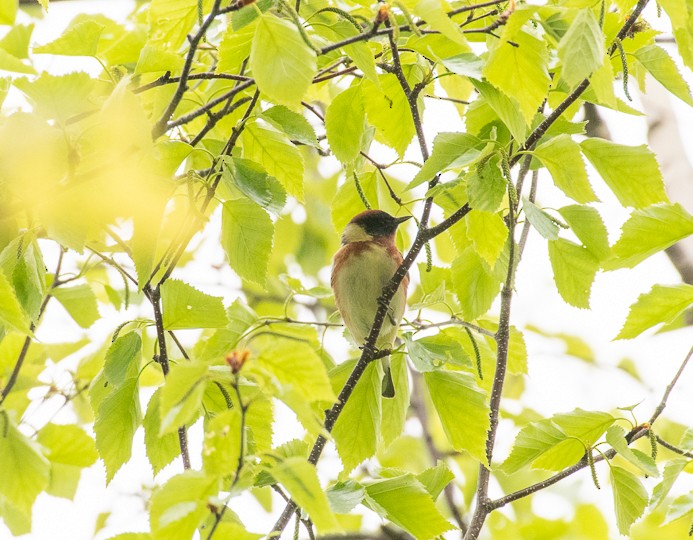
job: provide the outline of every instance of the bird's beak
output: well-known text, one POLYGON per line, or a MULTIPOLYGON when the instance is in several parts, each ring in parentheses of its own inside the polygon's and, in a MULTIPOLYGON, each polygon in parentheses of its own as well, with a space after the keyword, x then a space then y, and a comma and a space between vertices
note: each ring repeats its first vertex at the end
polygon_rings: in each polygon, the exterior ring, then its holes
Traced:
POLYGON ((398 225, 410 219, 412 216, 409 215, 394 219, 397 223, 397 225, 398 225))

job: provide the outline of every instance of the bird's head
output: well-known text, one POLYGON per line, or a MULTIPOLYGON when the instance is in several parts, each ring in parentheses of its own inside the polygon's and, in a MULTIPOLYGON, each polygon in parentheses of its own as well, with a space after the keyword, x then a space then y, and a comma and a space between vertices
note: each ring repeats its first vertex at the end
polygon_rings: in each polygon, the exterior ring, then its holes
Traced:
POLYGON ((358 242, 371 241, 377 239, 387 239, 394 242, 394 236, 399 225, 410 218, 412 216, 394 217, 382 210, 367 210, 356 215, 352 219, 347 225, 342 235, 342 244, 347 244, 353 242, 358 242))

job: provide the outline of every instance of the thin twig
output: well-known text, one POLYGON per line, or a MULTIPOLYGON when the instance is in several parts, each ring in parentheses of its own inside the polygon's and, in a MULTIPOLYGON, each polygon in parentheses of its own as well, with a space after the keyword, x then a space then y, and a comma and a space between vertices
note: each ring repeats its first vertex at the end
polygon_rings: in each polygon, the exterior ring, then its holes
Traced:
POLYGON ((682 449, 664 440, 657 434, 656 437, 657 443, 671 451, 678 454, 693 460, 693 453, 682 449))
POLYGON ((667 386, 662 398, 649 420, 649 424, 652 425, 661 414, 666 406, 669 397, 692 356, 693 356, 693 346, 689 351, 674 377, 668 386, 667 386))
POLYGON ((173 97, 157 122, 152 129, 152 137, 156 139, 168 130, 167 124, 170 118, 176 109, 182 99, 187 88, 187 83, 197 49, 207 30, 219 13, 219 7, 222 0, 215 0, 210 13, 200 26, 197 32, 190 40, 189 48, 176 90, 173 97))

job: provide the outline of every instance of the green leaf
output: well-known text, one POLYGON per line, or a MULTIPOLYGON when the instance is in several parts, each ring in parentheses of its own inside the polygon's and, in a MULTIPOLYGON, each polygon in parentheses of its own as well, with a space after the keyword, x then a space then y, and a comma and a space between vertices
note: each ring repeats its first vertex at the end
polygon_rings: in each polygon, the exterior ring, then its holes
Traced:
POLYGON ((524 141, 527 135, 528 129, 528 123, 522 113, 516 101, 512 99, 491 84, 472 79, 472 82, 488 105, 508 129, 514 138, 520 143, 524 141))
MULTIPOLYGON (((20 59, 29 59, 29 46, 32 33, 35 25, 33 23, 28 25, 14 24, 0 41, 0 47, 13 56, 20 59)), ((16 5, 15 0, 9 0, 9 3, 16 5)), ((0 6, 0 14, 3 9, 0 6)))
POLYGON ((141 49, 135 69, 135 75, 147 73, 157 73, 169 71, 174 72, 180 71, 184 65, 184 59, 179 53, 149 44, 147 44, 141 49))
POLYGON ((350 163, 358 157, 362 147, 364 134, 366 129, 365 118, 365 110, 360 86, 356 85, 343 91, 333 98, 325 113, 325 127, 327 139, 329 146, 335 157, 343 163, 350 163))
POLYGON ((257 359, 257 367, 276 377, 280 385, 296 391, 307 401, 323 401, 332 402, 336 400, 324 365, 317 352, 309 345, 305 343, 287 340, 276 340, 262 351, 257 359))
POLYGON ((239 276, 264 286, 267 272, 267 267, 273 243, 274 226, 268 214, 256 204, 246 199, 237 199, 228 201, 223 204, 222 219, 222 244, 232 268, 239 276))
POLYGON ((639 210, 635 210, 623 226, 621 236, 612 249, 613 258, 605 263, 605 268, 611 270, 619 268, 632 267, 656 253, 667 248, 682 239, 693 234, 693 218, 680 204, 660 204, 639 210))
POLYGON ((640 469, 644 474, 655 477, 659 476, 659 472, 655 463, 651 456, 636 451, 630 448, 626 439, 626 432, 621 426, 613 425, 606 431, 606 442, 611 445, 614 450, 622 457, 640 469))
POLYGON ((559 293, 565 302, 575 307, 588 309, 591 287, 599 267, 599 261, 584 247, 564 239, 559 239, 548 243, 549 255, 554 275, 554 280, 559 293))
POLYGON ((78 324, 83 328, 88 328, 100 318, 96 296, 90 286, 85 284, 69 287, 58 287, 52 290, 52 294, 78 324))
POLYGON ((231 169, 231 175, 224 174, 222 178, 227 179, 230 175, 233 180, 233 185, 237 188, 247 197, 269 212, 278 215, 286 203, 287 194, 282 185, 273 177, 268 175, 266 171, 259 164, 247 159, 241 158, 232 158, 233 167, 231 169))
MULTIPOLYGON (((381 420, 381 379, 376 363, 371 363, 366 368, 335 424, 332 433, 337 450, 344 467, 342 475, 347 475, 360 463, 375 454, 378 434, 380 430, 381 420)), ((348 361, 339 365, 332 370, 330 375, 334 392, 339 392, 354 368, 356 361, 348 361)))
POLYGON ((421 338, 417 340, 410 340, 410 333, 403 336, 407 348, 407 352, 416 369, 420 372, 434 371, 444 366, 445 363, 450 362, 459 365, 462 358, 471 369, 471 363, 459 340, 442 331, 434 335, 421 338))
POLYGON ((417 479, 422 483, 434 501, 435 501, 446 486, 455 479, 455 476, 444 461, 439 461, 435 467, 429 468, 417 475, 417 479))
POLYGON ((463 46, 467 47, 466 40, 460 29, 450 18, 445 12, 442 0, 419 0, 414 7, 414 13, 426 21, 430 28, 439 32, 452 41, 463 46))
POLYGON ((26 63, 5 51, 4 49, 0 48, 0 69, 11 72, 35 75, 36 71, 32 65, 26 63))
POLYGON ((134 332, 123 335, 113 342, 106 353, 104 368, 104 374, 109 384, 120 385, 126 381, 126 379, 137 376, 140 368, 140 359, 141 355, 142 341, 138 333, 134 332))
POLYGON ((330 508, 327 497, 320 485, 315 466, 307 462, 305 458, 297 456, 287 458, 270 469, 272 475, 287 491, 300 508, 306 512, 320 533, 335 532, 342 530, 330 508))
POLYGON ((442 516, 436 507, 430 495, 422 484, 411 474, 401 476, 376 482, 366 487, 369 505, 379 514, 410 533, 417 539, 429 539, 437 537, 447 531, 456 528, 442 516))
POLYGON ((130 378, 120 386, 112 389, 108 395, 104 397, 98 406, 98 411, 95 415, 94 431, 96 436, 96 447, 104 463, 106 470, 107 482, 111 481, 120 467, 130 459, 132 451, 132 443, 135 432, 141 422, 141 413, 139 399, 139 390, 137 378, 130 378))
POLYGON ((228 322, 222 302, 222 298, 208 295, 181 281, 168 279, 161 287, 161 291, 163 318, 163 325, 166 330, 193 328, 220 328, 226 326, 228 322))
POLYGON ((240 29, 235 29, 229 26, 218 48, 219 60, 217 67, 217 72, 228 73, 239 73, 242 64, 249 56, 255 31, 256 25, 248 25, 240 29))
POLYGON ((494 300, 500 291, 501 281, 495 277, 492 271, 488 269, 471 245, 452 262, 452 276, 453 288, 462 308, 463 317, 465 321, 471 321, 485 314, 490 308, 494 300))
POLYGON ((160 404, 160 414, 161 422, 159 436, 176 431, 180 426, 192 424, 199 416, 202 408, 202 401, 207 381, 208 365, 201 363, 187 362, 172 365, 161 393, 160 404))
POLYGON ((643 208, 650 205, 668 201, 664 188, 662 176, 654 154, 644 145, 634 147, 621 145, 600 138, 588 138, 580 144, 583 152, 616 196, 622 205, 643 208))
POLYGON ((538 232, 546 239, 551 241, 559 239, 558 238, 559 227, 554 218, 523 196, 523 211, 527 219, 538 232))
POLYGON ((441 59, 441 62, 445 68, 454 73, 465 77, 469 77, 480 80, 482 79, 482 70, 484 63, 482 58, 470 52, 466 52, 450 57, 441 59))
POLYGON ((665 465, 662 476, 662 481, 654 487, 650 503, 650 508, 653 510, 660 506, 670 491, 679 475, 690 461, 686 459, 673 459, 665 465))
POLYGON ((665 525, 683 517, 691 516, 693 513, 693 493, 686 493, 675 498, 667 512, 665 525))
POLYGON ((465 167, 473 163, 481 156, 485 143, 476 137, 465 133, 450 133, 438 133, 434 140, 431 156, 408 185, 406 189, 411 189, 425 182, 432 180, 438 172, 457 167, 465 167))
POLYGON ((537 147, 533 152, 536 156, 548 170, 551 175, 556 186, 560 189, 569 197, 580 203, 592 202, 597 200, 588 179, 584 163, 581 156, 580 147, 568 134, 562 134, 547 141, 537 147))
POLYGON ((513 45, 507 40, 501 39, 491 43, 489 57, 483 69, 483 75, 492 84, 508 96, 516 100, 527 124, 531 123, 548 92, 550 81, 547 67, 548 61, 548 51, 543 41, 525 32, 518 32, 512 37, 513 45))
POLYGON ((508 229, 499 214, 472 209, 465 218, 466 232, 467 238, 471 240, 475 250, 480 257, 492 268, 500 256, 506 244, 508 236, 508 229))
POLYGON ((600 67, 604 59, 604 38, 600 25, 591 9, 578 9, 577 14, 558 44, 558 56, 562 63, 561 77, 572 87, 576 85, 589 76, 600 67))
POLYGON ((0 323, 12 328, 25 335, 31 335, 30 323, 17 298, 15 291, 5 276, 0 270, 0 323))
POLYGON ((484 163, 480 170, 478 167, 466 176, 467 186, 467 193, 470 206, 477 210, 492 212, 496 211, 502 202, 506 192, 507 186, 507 182, 498 166, 498 159, 492 158, 484 163))
POLYGON ((162 387, 159 387, 152 396, 147 406, 147 410, 143 421, 145 446, 147 457, 152 468, 153 475, 156 475, 166 466, 179 456, 181 451, 177 433, 173 432, 160 436, 161 420, 160 403, 162 387))
POLYGON ((87 19, 70 27, 57 39, 47 44, 33 48, 33 53, 44 54, 49 54, 69 56, 96 56, 99 42, 101 34, 105 26, 94 21, 87 19))
POLYGON ((331 508, 334 513, 345 514, 350 512, 359 504, 363 501, 366 492, 364 487, 351 479, 344 482, 339 482, 329 488, 326 493, 331 508))
POLYGON ((224 410, 206 423, 202 454, 204 471, 211 476, 222 478, 226 477, 238 467, 238 460, 241 455, 241 440, 242 419, 238 408, 224 410))
POLYGON ((574 464, 583 457, 587 448, 591 447, 616 419, 607 413, 586 411, 578 409, 570 413, 558 414, 550 418, 531 423, 521 429, 515 440, 512 451, 501 467, 506 474, 512 474, 531 464, 535 468, 557 471, 574 464))
POLYGON ((243 147, 243 156, 259 164, 266 170, 268 174, 276 178, 290 194, 303 201, 303 186, 304 164, 302 156, 296 147, 288 140, 284 134, 272 129, 264 127, 256 122, 250 122, 245 125, 242 137, 243 147))
POLYGON ((486 394, 478 388, 473 376, 468 373, 439 370, 424 373, 424 378, 435 408, 441 421, 445 433, 452 447, 459 451, 465 451, 482 463, 487 464, 485 445, 487 434, 490 425, 489 414, 489 408, 486 394))
POLYGON ((608 240, 608 232, 597 210, 589 206, 571 205, 559 209, 559 212, 575 234, 589 252, 600 261, 607 259, 611 253, 611 249, 608 240))
POLYGON ((15 21, 16 15, 18 8, 18 0, 2 0, 0 3, 0 24, 5 25, 13 25, 15 21))
POLYGON ((610 469, 618 530, 623 535, 628 535, 631 525, 642 515, 648 502, 648 497, 647 492, 639 480, 631 473, 627 470, 617 466, 612 465, 610 469))
POLYGON ((239 340, 249 327, 257 321, 257 316, 242 300, 237 298, 233 303, 226 311, 229 323, 226 327, 216 330, 208 340, 204 341, 198 341, 195 347, 194 352, 195 357, 203 361, 211 360, 222 357, 235 348, 239 340))
MULTIPOLYGON (((357 214, 367 209, 366 208, 363 201, 358 193, 353 175, 348 175, 343 184, 339 186, 331 203, 331 219, 335 230, 340 233, 342 232, 349 221, 357 214)), ((378 207, 378 184, 379 178, 374 170, 358 176, 360 186, 362 191, 366 198, 373 207, 378 207)))
POLYGON ((207 477, 203 472, 188 470, 171 478, 168 482, 154 493, 151 499, 150 518, 153 540, 188 540, 194 536, 196 530, 209 514, 210 499, 217 494, 217 481, 213 478, 207 477))
POLYGON ((671 56, 662 48, 653 44, 641 48, 635 51, 634 55, 638 62, 657 80, 671 93, 689 105, 693 106, 693 102, 688 84, 683 78, 671 56))
POLYGON ((280 129, 292 140, 306 145, 317 146, 317 137, 314 129, 304 116, 289 109, 282 105, 278 105, 262 112, 262 117, 267 120, 280 129))
MULTIPOLYGON (((188 35, 198 20, 198 0, 152 0, 147 11, 147 17, 149 25, 149 41, 150 45, 177 52, 186 40, 188 35)), ((209 5, 209 0, 204 0, 204 4, 209 5)))
POLYGON ((615 339, 632 339, 653 326, 660 323, 670 323, 693 303, 693 285, 681 284, 669 286, 656 285, 647 293, 641 294, 631 307, 624 326, 615 339))
POLYGON ((407 97, 404 93, 397 78, 394 74, 388 73, 379 76, 380 87, 368 80, 363 80, 361 84, 363 95, 363 100, 368 120, 376 129, 376 139, 391 147, 402 157, 415 134, 415 129, 407 97))
POLYGON ((60 425, 49 423, 40 430, 37 436, 37 440, 46 450, 46 456, 52 463, 73 466, 82 468, 92 466, 98 458, 94 440, 76 425, 60 425))
POLYGON ((382 400, 382 413, 381 434, 384 445, 388 445, 403 433, 410 403, 410 397, 409 378, 406 360, 404 355, 397 354, 390 357, 391 369, 391 374, 396 392, 394 398, 382 400))
POLYGON ((250 52, 250 66, 258 87, 270 100, 280 104, 291 105, 298 105, 308 89, 317 70, 315 52, 306 43, 294 24, 268 13, 260 17, 257 25, 250 52))
POLYGON ((6 499, 25 516, 30 516, 33 504, 38 494, 45 490, 49 483, 50 466, 48 461, 41 452, 37 443, 25 436, 10 420, 6 412, 0 416, 2 427, 0 442, 0 461, 3 471, 0 475, 0 495, 6 499))

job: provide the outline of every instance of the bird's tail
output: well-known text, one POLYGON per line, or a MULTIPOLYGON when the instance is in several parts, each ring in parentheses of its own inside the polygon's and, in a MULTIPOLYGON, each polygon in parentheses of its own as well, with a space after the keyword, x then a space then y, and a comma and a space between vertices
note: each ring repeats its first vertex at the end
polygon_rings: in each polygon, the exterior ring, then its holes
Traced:
POLYGON ((395 390, 393 381, 391 373, 390 360, 389 356, 382 359, 383 360, 384 376, 382 382, 382 388, 381 393, 384 398, 395 398, 395 390))

